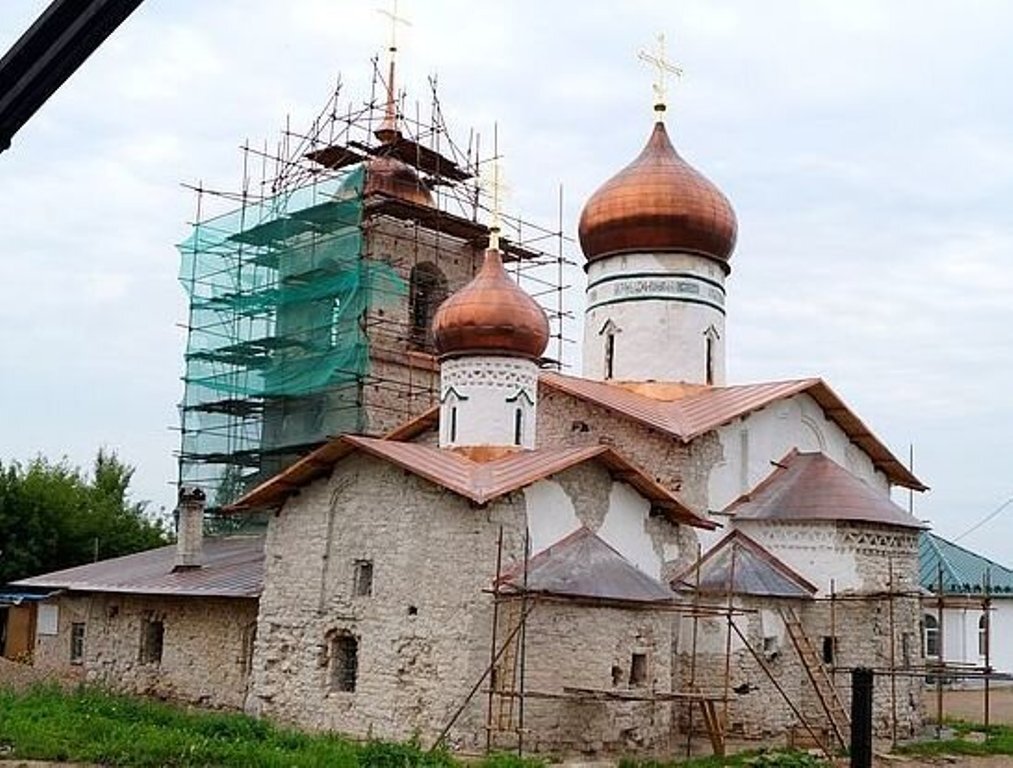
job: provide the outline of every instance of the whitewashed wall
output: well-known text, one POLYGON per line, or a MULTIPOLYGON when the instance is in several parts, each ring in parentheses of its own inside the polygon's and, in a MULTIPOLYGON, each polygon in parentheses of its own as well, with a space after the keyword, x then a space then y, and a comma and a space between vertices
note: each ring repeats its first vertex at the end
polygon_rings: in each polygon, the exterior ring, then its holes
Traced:
MULTIPOLYGON (((982 615, 980 604, 976 605, 972 602, 967 608, 945 608, 943 612, 943 655, 946 662, 975 665, 984 665, 985 659, 979 653, 979 621, 982 615)), ((996 671, 1013 674, 1013 598, 993 599, 991 619, 991 645, 990 649, 991 665, 996 671)), ((923 604, 923 612, 935 617, 938 613, 933 599, 927 599, 923 604)))
POLYGON ((876 469, 865 452, 852 443, 840 427, 826 418, 821 408, 811 396, 802 393, 750 414, 717 430, 725 458, 711 470, 708 489, 710 511, 722 510, 737 497, 753 488, 773 471, 772 461, 780 461, 793 447, 802 452, 821 452, 861 479, 888 495, 890 486, 884 474, 876 469))

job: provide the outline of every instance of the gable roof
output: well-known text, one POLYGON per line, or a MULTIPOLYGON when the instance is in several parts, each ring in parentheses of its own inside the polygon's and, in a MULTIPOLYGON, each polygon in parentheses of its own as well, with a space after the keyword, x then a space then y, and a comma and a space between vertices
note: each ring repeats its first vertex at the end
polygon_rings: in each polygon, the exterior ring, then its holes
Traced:
POLYGON ((774 471, 751 491, 731 503, 724 512, 734 515, 735 520, 769 520, 792 521, 836 520, 874 523, 909 528, 925 528, 924 524, 890 500, 889 496, 875 489, 843 468, 822 453, 801 453, 793 450, 780 462, 776 463, 774 471))
POLYGON ((681 591, 697 591, 702 594, 726 594, 729 590, 739 595, 809 599, 816 593, 817 588, 794 570, 741 531, 733 530, 705 554, 699 564, 699 575, 695 563, 672 580, 672 588, 681 591))
POLYGON ((173 572, 177 546, 172 545, 41 575, 15 582, 13 586, 58 589, 85 592, 99 592, 200 597, 259 597, 264 579, 264 537, 260 535, 240 535, 218 538, 206 537, 203 542, 204 563, 202 567, 173 572))
POLYGON ((676 596, 668 587, 637 568, 617 551, 587 528, 582 527, 531 558, 528 563, 526 589, 522 565, 500 578, 499 586, 512 590, 566 597, 640 603, 672 603, 676 596))
POLYGON ((871 431, 847 406, 822 379, 814 378, 718 387, 669 383, 596 381, 544 371, 539 380, 544 385, 628 417, 654 429, 686 442, 778 401, 803 393, 813 398, 829 419, 836 423, 848 437, 868 455, 875 467, 884 473, 893 484, 921 491, 928 489, 871 431))
POLYGON ((673 521, 701 528, 715 528, 716 524, 695 514, 666 489, 610 447, 600 445, 569 448, 550 448, 516 451, 480 462, 453 451, 422 444, 345 435, 334 440, 309 454, 282 472, 248 492, 227 508, 233 510, 278 506, 296 490, 321 477, 328 475, 340 460, 356 452, 362 452, 395 465, 478 504, 483 504, 589 460, 601 463, 618 479, 629 484, 656 507, 665 510, 673 521))
POLYGON ((922 587, 934 593, 938 593, 940 569, 942 573, 944 594, 983 594, 986 580, 990 583, 989 594, 1013 596, 1013 570, 929 532, 922 532, 919 543, 919 582, 922 587))

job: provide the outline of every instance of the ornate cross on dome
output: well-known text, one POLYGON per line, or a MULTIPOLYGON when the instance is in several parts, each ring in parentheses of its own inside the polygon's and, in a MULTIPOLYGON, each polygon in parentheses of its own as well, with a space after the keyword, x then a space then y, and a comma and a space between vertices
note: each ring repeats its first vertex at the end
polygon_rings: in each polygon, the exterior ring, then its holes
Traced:
POLYGON ((492 160, 492 166, 485 178, 481 180, 481 184, 489 193, 492 197, 492 222, 490 226, 489 249, 494 250, 499 250, 499 239, 501 227, 501 216, 502 196, 508 190, 508 185, 502 180, 499 155, 497 153, 492 160))
POLYGON ((674 74, 677 78, 682 76, 682 69, 667 59, 664 33, 659 33, 656 37, 657 46, 654 52, 642 49, 638 53, 638 58, 657 69, 657 77, 652 87, 655 95, 655 102, 654 109, 659 115, 665 111, 666 107, 667 85, 667 74, 674 74))

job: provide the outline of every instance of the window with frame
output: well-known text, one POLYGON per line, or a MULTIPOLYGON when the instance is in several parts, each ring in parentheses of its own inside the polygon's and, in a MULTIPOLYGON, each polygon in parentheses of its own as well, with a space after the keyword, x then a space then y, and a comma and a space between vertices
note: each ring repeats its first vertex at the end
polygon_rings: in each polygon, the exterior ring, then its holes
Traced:
POLYGON ((409 279, 410 342, 414 347, 428 351, 432 345, 431 324, 437 308, 447 298, 448 292, 446 277, 436 265, 430 262, 422 262, 412 268, 409 279))
POLYGON ((164 622, 160 619, 149 617, 142 622, 141 644, 139 657, 142 664, 158 664, 162 661, 164 641, 164 622))
POLYGON ((931 614, 926 613, 923 617, 923 646, 924 656, 928 658, 939 658, 939 646, 940 640, 939 623, 937 617, 931 614))
POLYGON ((979 619, 978 624, 978 655, 983 658, 989 655, 989 621, 987 616, 983 614, 979 619))
POLYGON ((332 691, 352 692, 356 690, 358 666, 358 641, 356 637, 348 633, 339 633, 332 636, 330 640, 330 687, 332 691))
POLYGON ((71 624, 70 645, 70 659, 71 663, 80 663, 84 660, 85 640, 85 623, 81 622, 75 622, 71 624))
POLYGON ((364 597, 372 595, 373 585, 373 561, 366 559, 355 560, 354 566, 353 589, 353 595, 357 597, 364 597))

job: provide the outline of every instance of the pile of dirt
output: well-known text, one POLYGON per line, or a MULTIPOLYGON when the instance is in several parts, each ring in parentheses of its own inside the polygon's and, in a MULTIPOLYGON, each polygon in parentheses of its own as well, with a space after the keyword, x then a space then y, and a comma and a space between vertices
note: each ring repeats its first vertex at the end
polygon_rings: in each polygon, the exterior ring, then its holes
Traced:
POLYGON ((80 675, 76 673, 76 670, 58 673, 49 672, 36 669, 28 664, 15 662, 4 658, 0 658, 0 688, 12 688, 16 690, 22 690, 39 683, 56 683, 64 687, 73 687, 81 681, 80 675))

